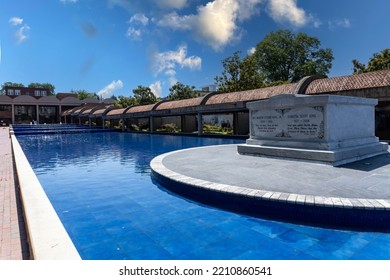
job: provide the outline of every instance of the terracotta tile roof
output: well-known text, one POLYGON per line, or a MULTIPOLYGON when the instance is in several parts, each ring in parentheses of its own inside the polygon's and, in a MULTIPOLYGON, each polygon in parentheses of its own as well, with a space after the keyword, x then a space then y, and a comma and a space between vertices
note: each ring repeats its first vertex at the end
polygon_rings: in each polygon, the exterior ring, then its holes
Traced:
POLYGON ((368 88, 373 88, 389 86, 390 84, 390 70, 386 70, 382 71, 379 71, 353 75, 347 76, 342 76, 331 78, 327 78, 315 80, 310 83, 306 89, 305 94, 318 94, 336 92, 368 88))
POLYGON ((90 104, 86 105, 72 109, 73 111, 71 113, 73 116, 76 115, 84 114, 85 111, 91 109, 95 109, 93 108, 97 107, 97 104, 90 104))
POLYGON ((106 110, 106 108, 104 108, 102 109, 97 110, 91 115, 96 115, 103 114, 106 110))
POLYGON ((87 115, 94 114, 97 110, 102 109, 104 110, 108 108, 108 106, 106 105, 98 104, 100 105, 93 104, 89 104, 91 105, 87 105, 83 107, 87 109, 83 109, 80 113, 80 115, 86 116, 87 115))
POLYGON ((131 108, 127 111, 127 113, 131 113, 148 112, 152 110, 152 108, 156 105, 154 104, 149 104, 151 105, 147 105, 135 106, 131 108))
POLYGON ((239 92, 223 93, 212 96, 208 99, 205 105, 207 105, 233 103, 248 101, 264 99, 269 98, 276 95, 283 94, 293 93, 297 84, 296 83, 292 84, 287 84, 276 86, 245 91, 239 92))
POLYGON ((105 115, 109 116, 116 115, 120 115, 124 113, 124 111, 128 108, 120 108, 118 109, 114 109, 110 111, 105 115))
POLYGON ((191 107, 200 105, 203 99, 203 97, 199 97, 195 98, 187 99, 171 101, 163 102, 155 109, 157 110, 165 110, 179 108, 191 107))
POLYGON ((91 113, 91 111, 95 108, 92 108, 88 109, 82 112, 82 114, 87 115, 91 113))
POLYGON ((75 108, 71 109, 69 109, 63 112, 62 115, 63 116, 65 116, 70 115, 74 110, 75 112, 75 108))
POLYGON ((78 114, 85 108, 83 107, 79 108, 78 109, 73 111, 72 114, 78 114))

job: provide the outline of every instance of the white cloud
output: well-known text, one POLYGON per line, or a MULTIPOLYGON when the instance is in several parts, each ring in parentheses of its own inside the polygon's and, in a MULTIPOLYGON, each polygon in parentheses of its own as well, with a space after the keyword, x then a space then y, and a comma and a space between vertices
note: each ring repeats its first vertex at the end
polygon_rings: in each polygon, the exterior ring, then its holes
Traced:
POLYGON ((123 8, 129 12, 131 12, 132 8, 132 2, 128 0, 108 0, 108 5, 111 7, 118 6, 123 8))
POLYGON ((215 49, 217 50, 228 43, 231 39, 235 38, 236 32, 238 28, 236 24, 237 14, 239 7, 238 2, 234 0, 217 0, 208 3, 206 6, 199 7, 198 11, 196 31, 197 36, 200 40, 204 40, 215 49))
POLYGON ((139 41, 142 39, 142 31, 140 29, 132 28, 134 27, 129 27, 127 31, 126 36, 132 39, 132 40, 139 41))
POLYGON ((157 23, 159 26, 168 27, 174 30, 191 30, 194 34, 197 40, 209 45, 216 50, 218 50, 227 44, 240 38, 240 28, 237 23, 240 21, 247 20, 255 14, 259 12, 258 5, 264 1, 262 0, 215 0, 209 2, 203 6, 199 6, 196 14, 180 16, 175 12, 170 13, 161 18, 157 23))
POLYGON ((334 29, 338 27, 343 28, 349 28, 351 27, 351 23, 349 19, 345 18, 344 19, 334 20, 328 22, 329 29, 334 29))
POLYGON ((162 27, 168 27, 174 30, 191 30, 193 27, 193 23, 195 19, 195 15, 183 16, 179 16, 176 11, 163 16, 158 22, 157 20, 157 25, 161 26, 162 27))
MULTIPOLYGON (((17 43, 21 43, 26 40, 28 39, 28 37, 26 33, 30 30, 30 26, 29 26, 26 24, 25 24, 19 28, 18 29, 15 33, 14 35, 17 42, 17 43)), ((22 18, 18 17, 13 17, 9 19, 9 23, 14 26, 18 26, 22 25, 24 20, 22 18)))
POLYGON ((150 19, 143 14, 141 13, 137 13, 132 16, 128 22, 128 23, 132 25, 128 28, 126 35, 127 37, 132 39, 138 41, 142 40, 142 35, 144 28, 143 27, 148 25, 150 19), (138 27, 134 27, 134 26, 134 25, 138 27))
POLYGON ((247 54, 249 55, 253 55, 255 53, 256 49, 255 47, 251 47, 251 48, 247 50, 247 54))
POLYGON ((319 28, 322 24, 322 23, 319 19, 314 17, 311 15, 310 14, 311 18, 312 19, 310 19, 313 24, 313 25, 315 28, 319 28))
POLYGON ((70 3, 75 3, 79 1, 77 0, 61 0, 59 1, 65 4, 70 3))
POLYGON ((26 34, 27 31, 31 29, 30 28, 26 23, 25 25, 21 27, 16 31, 15 36, 18 43, 21 43, 28 39, 28 36, 26 34))
POLYGON ((162 86, 161 81, 157 81, 153 83, 149 86, 149 87, 154 94, 158 97, 161 97, 162 91, 162 86))
POLYGON ((113 95, 115 91, 123 88, 123 82, 120 80, 115 81, 115 80, 109 84, 98 92, 97 95, 101 96, 103 98, 109 98, 113 95))
POLYGON ((309 22, 309 17, 303 9, 297 6, 297 0, 269 0, 269 6, 270 14, 273 19, 278 22, 286 22, 293 25, 295 27, 301 27, 305 25, 309 22))
POLYGON ((170 86, 171 86, 175 85, 178 81, 176 77, 175 76, 171 76, 170 78, 169 76, 169 80, 168 78, 169 82, 170 86))
POLYGON ((141 13, 136 13, 138 14, 135 14, 130 18, 129 23, 136 23, 140 24, 144 26, 148 25, 149 19, 145 15, 141 13))
POLYGON ((159 6, 162 8, 167 8, 180 9, 184 8, 187 4, 187 0, 154 0, 158 6, 159 6))
POLYGON ((176 71, 172 69, 169 69, 165 71, 165 74, 169 76, 175 76, 176 75, 176 71))
POLYGON ((194 56, 187 57, 187 48, 184 44, 175 51, 170 51, 158 53, 158 52, 153 55, 153 63, 154 63, 153 67, 157 75, 163 72, 167 75, 171 76, 176 74, 175 68, 177 67, 184 68, 188 68, 192 70, 200 70, 202 61, 200 57, 194 56))
POLYGON ((13 17, 9 19, 9 22, 10 24, 15 26, 20 25, 23 23, 23 19, 18 17, 13 17))
POLYGON ((265 0, 238 0, 239 8, 238 13, 238 17, 241 22, 250 18, 254 15, 259 13, 260 12, 259 5, 265 0))
MULTIPOLYGON (((187 68, 191 70, 200 70, 202 61, 200 57, 196 56, 187 56, 187 47, 184 45, 178 47, 177 51, 157 52, 154 53, 152 59, 153 63, 153 67, 156 76, 162 73, 168 76, 168 81, 171 86, 177 83, 178 81, 176 77, 176 68, 187 68)), ((153 85, 157 93, 160 85, 161 88, 161 83, 157 84, 153 84, 153 85)))

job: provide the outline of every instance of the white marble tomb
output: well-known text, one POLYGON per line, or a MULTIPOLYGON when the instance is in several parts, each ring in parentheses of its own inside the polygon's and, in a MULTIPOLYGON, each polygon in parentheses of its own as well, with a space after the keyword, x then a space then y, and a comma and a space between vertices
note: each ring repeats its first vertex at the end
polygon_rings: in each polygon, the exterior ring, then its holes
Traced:
POLYGON ((388 149, 388 145, 379 141, 375 134, 375 106, 378 100, 372 99, 333 95, 321 95, 315 96, 284 94, 265 100, 247 103, 250 113, 250 138, 242 145, 238 145, 238 153, 248 155, 290 158, 322 162, 335 166, 386 153, 388 149))

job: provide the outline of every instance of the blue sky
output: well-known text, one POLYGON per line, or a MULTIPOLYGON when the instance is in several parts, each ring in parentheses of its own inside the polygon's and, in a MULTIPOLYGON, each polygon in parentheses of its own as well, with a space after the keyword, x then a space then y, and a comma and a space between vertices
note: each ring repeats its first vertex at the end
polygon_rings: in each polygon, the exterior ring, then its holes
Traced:
POLYGON ((386 0, 326 0, 193 0, 16 0, 0 0, 0 84, 8 81, 26 84, 31 82, 54 83, 57 92, 83 89, 107 97, 113 94, 129 96, 138 85, 150 86, 157 96, 168 96, 171 85, 178 81, 198 88, 214 83, 214 77, 222 73, 221 60, 240 50, 245 55, 270 32, 280 29, 289 29, 295 32, 303 32, 320 39, 322 46, 332 48, 335 56, 329 77, 352 74, 352 58, 366 63, 373 53, 390 47, 390 1, 386 0))

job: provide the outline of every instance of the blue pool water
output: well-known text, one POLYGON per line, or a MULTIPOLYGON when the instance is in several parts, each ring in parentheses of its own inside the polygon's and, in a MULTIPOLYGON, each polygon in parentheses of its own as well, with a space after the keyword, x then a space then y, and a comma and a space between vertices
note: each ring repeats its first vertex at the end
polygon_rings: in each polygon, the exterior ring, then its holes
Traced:
POLYGON ((242 142, 238 140, 122 133, 42 135, 19 135, 18 139, 42 185, 76 247, 83 259, 197 259, 368 259, 390 259, 390 234, 326 229, 266 220, 229 212, 196 203, 180 197, 165 190, 151 179, 149 163, 155 156, 169 151, 191 147, 242 142))

